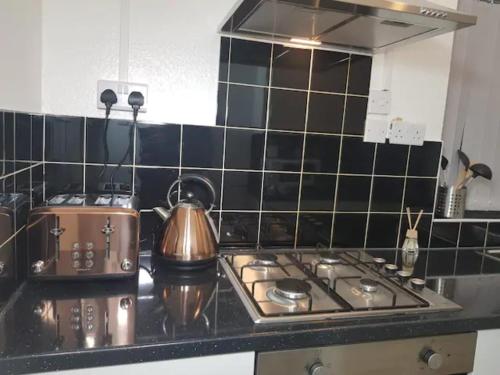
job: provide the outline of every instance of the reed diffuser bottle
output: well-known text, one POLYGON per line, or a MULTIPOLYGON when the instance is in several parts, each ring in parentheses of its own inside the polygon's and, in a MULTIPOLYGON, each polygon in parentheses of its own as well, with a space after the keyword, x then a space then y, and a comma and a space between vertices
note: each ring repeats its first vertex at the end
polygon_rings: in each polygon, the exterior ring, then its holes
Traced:
POLYGON ((410 209, 407 206, 407 213, 409 228, 406 232, 406 236, 402 248, 402 270, 409 272, 413 274, 415 265, 417 261, 419 253, 418 234, 417 227, 422 216, 423 210, 420 211, 416 221, 414 225, 412 225, 410 209))

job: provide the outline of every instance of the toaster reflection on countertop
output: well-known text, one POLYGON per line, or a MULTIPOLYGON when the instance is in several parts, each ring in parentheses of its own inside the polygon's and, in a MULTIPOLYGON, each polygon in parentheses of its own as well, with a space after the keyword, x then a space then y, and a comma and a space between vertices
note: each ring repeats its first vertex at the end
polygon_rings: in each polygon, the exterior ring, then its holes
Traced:
POLYGON ((2 351, 16 351, 16 346, 29 341, 35 350, 52 351, 62 351, 78 349, 88 349, 115 346, 129 345, 134 343, 136 334, 137 294, 137 284, 134 280, 127 283, 119 283, 113 282, 106 285, 99 285, 95 283, 70 283, 58 284, 52 283, 48 286, 29 285, 29 295, 24 296, 6 313, 4 329, 8 332, 7 336, 15 338, 16 342, 10 342, 2 351))

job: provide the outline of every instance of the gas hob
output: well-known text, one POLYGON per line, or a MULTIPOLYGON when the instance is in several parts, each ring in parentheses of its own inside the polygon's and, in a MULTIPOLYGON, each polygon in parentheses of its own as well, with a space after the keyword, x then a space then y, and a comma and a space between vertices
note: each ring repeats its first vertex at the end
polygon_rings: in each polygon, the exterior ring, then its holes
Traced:
POLYGON ((295 252, 289 251, 280 251, 276 252, 260 251, 249 253, 224 255, 221 259, 222 265, 255 323, 299 322, 303 321, 351 318, 366 316, 423 313, 450 310, 461 310, 460 306, 424 287, 424 281, 417 279, 410 279, 410 273, 398 271, 396 266, 385 263, 385 259, 372 257, 364 251, 345 251, 324 250, 295 252))

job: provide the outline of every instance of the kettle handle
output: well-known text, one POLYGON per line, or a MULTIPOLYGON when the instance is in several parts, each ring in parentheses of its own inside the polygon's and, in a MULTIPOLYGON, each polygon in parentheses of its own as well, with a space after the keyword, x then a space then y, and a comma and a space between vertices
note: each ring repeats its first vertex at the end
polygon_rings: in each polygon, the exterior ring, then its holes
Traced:
POLYGON ((167 196, 167 200, 170 208, 173 208, 174 206, 171 200, 171 195, 174 187, 182 182, 189 181, 196 181, 201 182, 206 185, 211 195, 211 203, 207 213, 211 212, 215 206, 216 194, 215 188, 213 184, 210 179, 204 176, 192 174, 187 174, 179 176, 177 180, 173 182, 168 191, 167 196))

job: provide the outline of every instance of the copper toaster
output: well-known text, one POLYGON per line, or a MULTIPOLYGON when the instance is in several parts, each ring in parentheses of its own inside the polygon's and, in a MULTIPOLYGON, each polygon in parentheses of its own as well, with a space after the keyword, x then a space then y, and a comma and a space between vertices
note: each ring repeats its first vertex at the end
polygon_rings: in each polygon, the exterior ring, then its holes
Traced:
POLYGON ((31 210, 27 225, 28 243, 29 275, 33 278, 57 279, 62 278, 78 279, 87 278, 112 278, 132 276, 136 274, 138 269, 139 229, 139 215, 136 198, 129 195, 75 195, 65 194, 56 196, 48 200, 46 205, 31 210))

